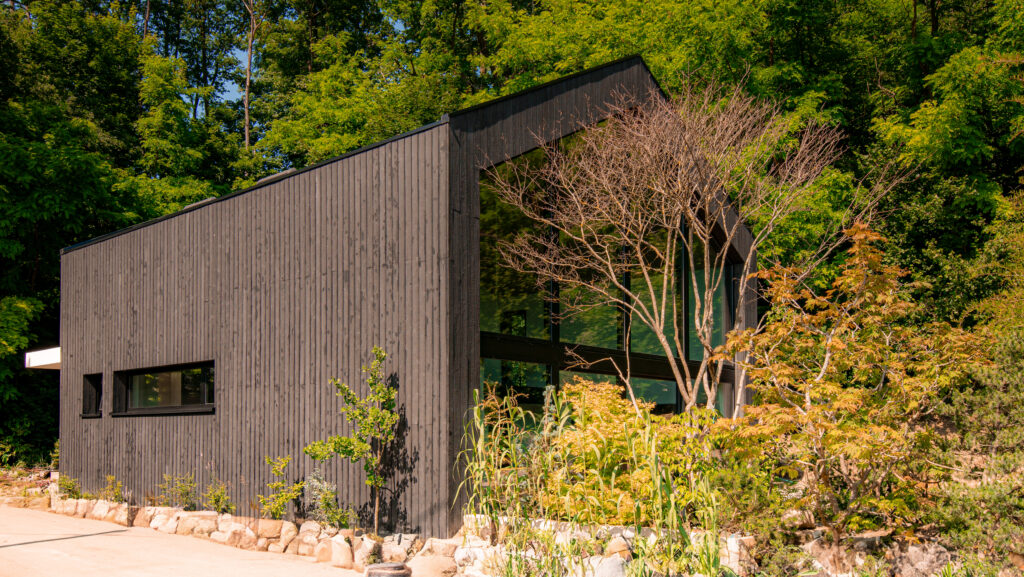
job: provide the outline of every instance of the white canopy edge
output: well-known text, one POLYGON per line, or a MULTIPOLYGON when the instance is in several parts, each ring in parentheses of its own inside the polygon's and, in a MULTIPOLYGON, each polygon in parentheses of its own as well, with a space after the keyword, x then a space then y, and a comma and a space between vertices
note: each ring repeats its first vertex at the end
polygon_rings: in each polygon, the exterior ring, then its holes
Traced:
POLYGON ((25 367, 31 369, 54 369, 59 370, 61 367, 60 346, 52 348, 29 352, 25 353, 25 367))

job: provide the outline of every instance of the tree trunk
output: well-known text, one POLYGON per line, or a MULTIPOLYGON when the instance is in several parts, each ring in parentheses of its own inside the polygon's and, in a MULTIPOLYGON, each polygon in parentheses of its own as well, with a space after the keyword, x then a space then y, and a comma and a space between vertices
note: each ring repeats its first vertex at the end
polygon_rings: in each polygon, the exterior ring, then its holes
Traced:
POLYGON ((148 34, 148 30, 150 15, 150 0, 146 0, 145 13, 144 18, 143 35, 144 39, 148 34))
POLYGON ((250 101, 251 79, 254 40, 256 29, 255 5, 250 8, 250 23, 247 41, 247 57, 246 74, 244 96, 244 133, 245 151, 250 152, 250 101))

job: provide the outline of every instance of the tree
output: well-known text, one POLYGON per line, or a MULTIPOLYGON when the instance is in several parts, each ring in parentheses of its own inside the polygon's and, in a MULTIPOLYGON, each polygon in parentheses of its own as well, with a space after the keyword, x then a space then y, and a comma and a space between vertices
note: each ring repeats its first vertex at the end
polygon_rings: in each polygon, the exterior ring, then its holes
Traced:
POLYGON ((982 362, 983 338, 942 322, 915 324, 918 306, 910 297, 915 284, 902 282, 903 271, 884 262, 884 254, 878 245, 884 239, 860 223, 846 231, 851 247, 830 288, 819 295, 802 283, 803 271, 778 267, 758 273, 770 286, 767 292, 772 308, 764 331, 749 330, 730 339, 729 351, 747 351, 747 368, 756 401, 738 423, 727 423, 752 451, 770 454, 780 474, 795 471, 801 478, 802 493, 795 504, 811 509, 817 521, 829 529, 833 542, 836 571, 848 571, 840 554, 840 540, 849 530, 882 525, 891 527, 915 521, 917 502, 935 469, 929 459, 936 432, 925 423, 934 414, 944 393, 966 382, 973 367, 982 362))
MULTIPOLYGON (((523 230, 514 241, 501 243, 500 249, 510 268, 535 275, 539 284, 554 280, 563 292, 580 295, 565 304, 577 313, 598 307, 621 307, 633 320, 651 329, 669 363, 687 411, 696 405, 700 391, 706 394, 708 408, 713 408, 721 376, 728 360, 717 354, 724 332, 741 326, 757 255, 779 225, 810 207, 820 175, 839 155, 837 130, 811 121, 799 126, 775 104, 755 100, 738 89, 722 91, 714 87, 688 91, 670 102, 654 95, 638 106, 622 103, 606 123, 590 128, 569 144, 544 146, 544 162, 512 161, 490 172, 497 195, 541 226, 523 230), (731 282, 737 282, 734 325, 725 328, 722 293, 731 282), (699 368, 693 372, 686 361, 686 337, 696 338, 699 368), (744 264, 737 272, 730 264, 730 254, 740 250, 744 264), (682 291, 688 291, 693 313, 682 309, 682 291), (743 244, 744 223, 751 225, 752 237, 743 244)), ((870 213, 890 182, 883 177, 871 188, 853 187, 847 206, 823 232, 807 258, 812 261, 831 251, 843 224, 870 213)), ((618 368, 628 378, 628 366, 618 368)))
POLYGON ((399 418, 396 408, 396 388, 384 377, 383 366, 388 354, 382 349, 374 346, 373 351, 374 359, 369 368, 364 366, 362 371, 367 374, 366 383, 370 393, 363 399, 346 384, 336 379, 331 380, 345 404, 341 409, 355 428, 349 436, 335 435, 323 441, 317 441, 304 448, 304 452, 313 459, 323 461, 338 455, 352 462, 362 462, 367 477, 366 484, 372 488, 374 505, 373 512, 374 533, 379 533, 379 516, 380 496, 386 484, 382 457, 395 436, 399 418))

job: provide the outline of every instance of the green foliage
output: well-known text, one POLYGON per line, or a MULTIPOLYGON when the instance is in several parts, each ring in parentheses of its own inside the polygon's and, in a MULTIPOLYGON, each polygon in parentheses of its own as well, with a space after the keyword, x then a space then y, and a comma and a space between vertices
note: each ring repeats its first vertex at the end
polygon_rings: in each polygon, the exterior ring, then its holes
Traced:
POLYGON ((768 455, 776 474, 799 474, 804 489, 792 505, 812 509, 816 519, 830 529, 836 542, 844 533, 882 526, 905 526, 919 520, 922 489, 936 474, 929 459, 937 435, 924 424, 942 394, 966 382, 970 367, 981 362, 982 339, 944 323, 910 324, 916 307, 898 269, 884 263, 879 236, 859 224, 847 232, 852 248, 828 291, 817 295, 800 285, 796 271, 773 270, 760 273, 771 282, 767 294, 773 306, 764 330, 754 335, 753 330, 730 340, 731 351, 750 351, 745 367, 757 399, 734 430, 751 456, 768 455))
POLYGON ((265 457, 265 463, 271 466, 272 473, 277 479, 267 484, 270 493, 264 497, 261 493, 258 497, 261 515, 271 519, 281 519, 287 511, 288 504, 302 496, 304 482, 288 483, 285 479, 285 471, 292 458, 289 456, 275 458, 265 457))
POLYGON ((304 498, 306 517, 328 527, 345 528, 351 527, 356 519, 355 513, 350 507, 338 505, 337 485, 326 481, 319 469, 315 469, 306 479, 304 489, 304 498))
POLYGON ((168 474, 163 475, 164 482, 158 485, 159 494, 157 500, 160 505, 180 508, 186 510, 195 510, 197 506, 196 498, 197 486, 193 473, 178 475, 173 476, 168 474))
POLYGON ((123 490, 123 486, 121 482, 117 480, 114 475, 106 475, 106 486, 97 494, 97 498, 117 503, 121 503, 126 501, 123 490))
POLYGON ((957 551, 968 552, 980 558, 1003 558, 1006 554, 1006 547, 1024 543, 1024 481, 1019 471, 989 479, 980 483, 952 483, 943 488, 938 496, 936 506, 926 512, 928 522, 937 524, 943 544, 957 551))
POLYGON ((68 499, 78 499, 83 497, 81 486, 78 480, 72 477, 64 475, 61 475, 58 479, 58 488, 61 495, 68 499))
POLYGON ((346 384, 336 379, 331 381, 344 403, 341 412, 355 428, 349 436, 335 435, 325 440, 314 442, 304 448, 304 452, 313 459, 321 461, 337 456, 347 459, 351 462, 362 462, 367 484, 374 490, 374 531, 378 532, 380 494, 387 480, 383 473, 381 458, 389 444, 394 440, 399 419, 399 414, 396 409, 396 388, 389 383, 384 374, 383 366, 388 354, 379 347, 373 347, 374 359, 369 367, 364 366, 362 370, 367 376, 368 395, 363 399, 346 384))
POLYGON ((533 556, 512 555, 501 569, 506 575, 561 574, 563 560, 580 563, 593 553, 594 543, 579 537, 562 542, 531 524, 533 518, 565 521, 581 527, 617 524, 651 528, 676 538, 635 541, 637 564, 668 575, 692 571, 720 575, 718 519, 720 515, 719 498, 703 472, 712 463, 707 442, 708 423, 699 414, 662 417, 650 414, 653 404, 629 402, 618 385, 593 383, 578 379, 558 392, 548 389, 543 413, 537 421, 519 406, 515 396, 504 396, 492 385, 473 407, 462 458, 465 469, 466 512, 482 516, 501 529, 503 544, 513 551, 533 550, 533 556), (706 530, 691 543, 688 531, 695 526, 706 530))
POLYGON ((233 514, 236 508, 230 498, 228 491, 228 484, 215 475, 200 498, 203 509, 215 511, 220 514, 233 514))

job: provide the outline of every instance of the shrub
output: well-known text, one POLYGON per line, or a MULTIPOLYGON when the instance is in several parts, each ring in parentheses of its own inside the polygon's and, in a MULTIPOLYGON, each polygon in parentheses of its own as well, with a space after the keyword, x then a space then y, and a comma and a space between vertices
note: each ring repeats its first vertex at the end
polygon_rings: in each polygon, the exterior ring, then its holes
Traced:
POLYGON ((268 483, 267 486, 271 491, 268 496, 258 495, 261 514, 267 518, 278 519, 282 518, 287 509, 289 503, 299 498, 302 494, 304 483, 300 482, 289 485, 283 478, 285 474, 284 470, 290 462, 291 456, 273 458, 267 456, 264 461, 271 466, 273 475, 279 479, 268 483))
POLYGON ((58 479, 58 487, 60 494, 69 499, 76 499, 83 498, 83 495, 79 481, 71 476, 61 475, 58 479))
POLYGON ((186 510, 195 510, 197 505, 196 500, 196 494, 197 486, 192 473, 186 475, 174 476, 163 474, 164 483, 158 485, 159 493, 156 499, 159 505, 177 507, 186 510))
POLYGON ((123 491, 122 483, 116 479, 115 475, 107 475, 106 477, 107 485, 98 493, 98 498, 109 501, 120 503, 126 501, 123 491))
POLYGON ((232 502, 228 494, 228 486, 225 482, 214 476, 212 480, 207 486, 206 490, 202 496, 202 505, 205 509, 214 511, 221 514, 227 514, 235 512, 235 506, 232 502))
POLYGON ((396 389, 385 378, 383 366, 388 354, 381 348, 375 346, 372 350, 374 359, 369 367, 362 367, 363 373, 367 374, 366 383, 369 390, 367 397, 361 398, 346 384, 336 379, 331 380, 345 404, 340 410, 354 426, 351 436, 334 435, 323 441, 317 441, 304 448, 304 452, 313 459, 323 461, 338 455, 352 462, 362 462, 367 484, 373 490, 373 508, 374 533, 379 533, 379 514, 380 498, 386 482, 383 469, 382 456, 395 437, 399 418, 396 408, 396 389))
POLYGON ((306 514, 308 518, 325 525, 341 529, 350 527, 353 522, 355 515, 351 508, 339 506, 336 485, 326 481, 319 469, 315 469, 306 479, 304 490, 304 499, 306 506, 306 514))

